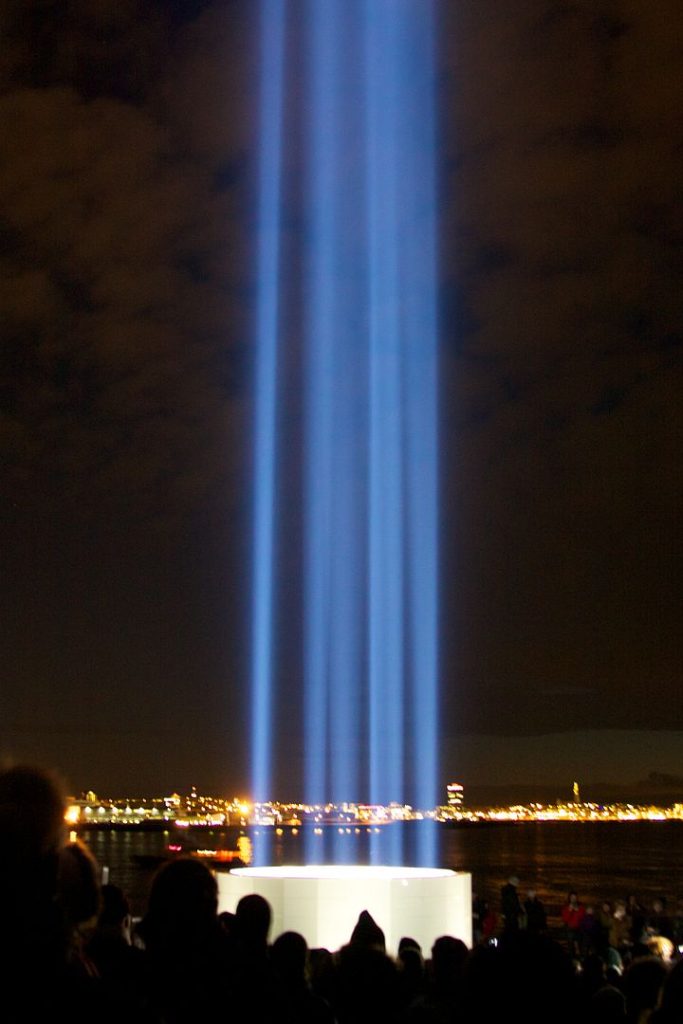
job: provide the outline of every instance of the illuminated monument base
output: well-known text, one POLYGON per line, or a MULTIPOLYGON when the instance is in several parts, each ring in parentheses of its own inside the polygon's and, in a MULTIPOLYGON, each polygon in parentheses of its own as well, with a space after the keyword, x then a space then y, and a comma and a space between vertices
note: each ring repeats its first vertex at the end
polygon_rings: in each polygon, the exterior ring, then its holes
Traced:
POLYGON ((402 935, 417 939, 426 955, 437 937, 448 934, 461 939, 471 947, 471 874, 441 869, 426 868, 329 866, 243 868, 217 875, 219 890, 219 910, 233 912, 239 900, 245 895, 257 893, 267 899, 273 910, 272 939, 287 930, 297 931, 305 937, 310 949, 321 947, 334 951, 347 943, 361 911, 367 910, 384 931, 388 951, 395 954, 402 935))

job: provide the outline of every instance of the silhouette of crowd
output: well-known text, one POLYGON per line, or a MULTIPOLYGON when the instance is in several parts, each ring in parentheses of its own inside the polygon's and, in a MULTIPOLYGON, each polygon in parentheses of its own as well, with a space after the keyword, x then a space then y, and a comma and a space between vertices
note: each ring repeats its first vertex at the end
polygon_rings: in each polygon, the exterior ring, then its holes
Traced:
POLYGON ((340 950, 309 949, 303 936, 289 930, 270 941, 271 913, 267 901, 257 894, 242 898, 233 914, 218 913, 217 884, 211 871, 199 860, 180 858, 164 864, 153 880, 144 916, 134 929, 126 896, 116 885, 99 886, 96 862, 82 844, 65 841, 63 800, 58 785, 47 775, 32 768, 16 767, 0 773, 0 881, 3 915, 1 966, 2 1020, 12 1024, 54 1021, 126 1021, 135 1024, 182 1024, 253 1021, 268 1024, 457 1024, 484 1024, 519 1019, 525 1022, 663 1024, 683 1021, 683 962, 674 960, 675 924, 661 902, 646 914, 634 900, 616 908, 603 906, 592 927, 583 927, 590 914, 573 892, 568 898, 561 943, 548 934, 546 911, 534 892, 521 901, 514 876, 501 892, 501 919, 474 900, 475 945, 470 950, 457 936, 436 936, 429 951, 407 936, 401 939, 396 957, 387 954, 382 926, 364 910, 346 944, 340 950))

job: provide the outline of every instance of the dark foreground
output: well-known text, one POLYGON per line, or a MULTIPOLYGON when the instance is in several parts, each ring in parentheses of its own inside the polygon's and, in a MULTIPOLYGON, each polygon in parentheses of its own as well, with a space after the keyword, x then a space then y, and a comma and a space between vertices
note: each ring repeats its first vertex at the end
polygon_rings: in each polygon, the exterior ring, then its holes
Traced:
POLYGON ((289 931, 269 941, 270 907, 258 894, 242 899, 234 915, 218 915, 215 877, 201 861, 180 858, 163 866, 152 882, 139 925, 133 930, 126 894, 116 886, 99 887, 100 868, 84 846, 63 841, 63 799, 50 779, 29 768, 0 772, 0 890, 3 919, 0 973, 3 1022, 128 1021, 144 1024, 184 1024, 207 1021, 320 1022, 410 1024, 414 1022, 495 1022, 518 1019, 528 1022, 622 1021, 658 1024, 683 1020, 683 963, 676 959, 681 916, 663 906, 603 904, 598 917, 574 899, 562 910, 563 930, 558 941, 547 934, 543 906, 525 906, 511 881, 494 909, 484 900, 474 907, 477 944, 469 951, 457 936, 435 936, 431 950, 421 950, 406 935, 396 958, 387 955, 380 923, 363 913, 347 944, 340 951, 308 950, 303 937, 289 931))

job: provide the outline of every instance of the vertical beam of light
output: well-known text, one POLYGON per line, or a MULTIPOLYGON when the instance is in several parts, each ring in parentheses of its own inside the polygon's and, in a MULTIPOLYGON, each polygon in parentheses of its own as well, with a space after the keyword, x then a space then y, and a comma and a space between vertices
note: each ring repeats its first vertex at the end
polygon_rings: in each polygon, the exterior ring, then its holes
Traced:
POLYGON ((307 51, 310 55, 308 85, 309 134, 306 197, 310 213, 306 249, 306 377, 305 530, 306 542, 304 640, 307 803, 350 801, 360 788, 358 695, 361 674, 362 578, 360 543, 365 437, 358 411, 358 351, 364 348, 357 324, 362 276, 348 272, 356 257, 353 224, 357 202, 357 175, 348 167, 346 138, 353 137, 358 96, 343 60, 343 40, 353 38, 353 11, 334 0, 313 0, 308 6, 307 51))
MULTIPOLYGON (((436 149, 433 12, 429 1, 421 6, 421 18, 410 27, 410 46, 405 46, 402 61, 406 80, 413 87, 405 92, 402 103, 412 142, 405 152, 410 165, 402 179, 401 207, 405 212, 401 242, 404 343, 406 378, 411 384, 406 389, 406 464, 408 468, 408 533, 407 556, 409 578, 408 613, 411 633, 410 658, 411 695, 410 710, 414 770, 412 798, 419 808, 433 807, 437 804, 438 754, 437 727, 438 659, 438 527, 437 323, 436 206, 435 153, 436 149)), ((419 833, 417 857, 421 864, 436 863, 436 838, 434 828, 422 828, 419 833)))
POLYGON ((308 278, 306 327, 308 338, 305 389, 306 438, 304 619, 305 797, 308 804, 322 804, 330 799, 328 769, 329 708, 328 683, 332 610, 330 537, 333 495, 333 429, 331 400, 334 368, 334 234, 337 223, 336 210, 331 195, 334 186, 335 126, 335 7, 324 0, 315 0, 308 6, 310 65, 309 82, 310 114, 307 189, 311 206, 307 259, 308 278))
MULTIPOLYGON (((402 5, 394 0, 367 0, 365 7, 366 49, 367 153, 368 293, 369 315, 368 359, 369 393, 369 479, 368 490, 369 524, 369 688, 370 798, 372 803, 403 802, 403 712, 404 708, 403 645, 403 541, 402 413, 403 389, 400 343, 399 217, 398 197, 401 151, 399 104, 400 69, 397 47, 402 5)), ((396 859, 398 832, 393 831, 390 858, 396 859)))
POLYGON ((276 429, 279 305, 280 228, 284 47, 284 0, 262 0, 260 24, 260 96, 256 328, 254 533, 251 662, 252 715, 251 722, 252 790, 254 800, 263 801, 272 797, 272 729, 274 628, 273 624, 275 543, 276 429))
MULTIPOLYGON (((262 89, 257 336, 256 487, 253 634, 253 773, 255 797, 272 796, 274 590, 276 458, 293 438, 276 434, 279 298, 283 287, 301 289, 303 544, 302 611, 305 802, 411 802, 425 810, 437 803, 438 595, 438 491, 434 0, 306 0, 291 6, 284 0, 261 0, 262 89), (282 187, 284 20, 298 58, 285 71, 299 105, 299 130, 287 134, 289 176, 282 187), (282 191, 296 203, 297 249, 292 267, 281 266, 282 191)), ((402 861, 401 830, 390 828, 371 848, 371 860, 402 861)), ((432 829, 421 830, 417 859, 424 865, 436 863, 432 829)), ((313 861, 317 843, 309 834, 304 853, 313 861)), ((340 845, 333 842, 335 858, 343 857, 340 845)))

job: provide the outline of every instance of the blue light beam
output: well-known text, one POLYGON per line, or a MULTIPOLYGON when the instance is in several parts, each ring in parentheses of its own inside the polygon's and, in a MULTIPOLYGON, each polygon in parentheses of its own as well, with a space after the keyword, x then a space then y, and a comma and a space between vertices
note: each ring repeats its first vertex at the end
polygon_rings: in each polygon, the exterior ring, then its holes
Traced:
MULTIPOLYGON (((438 747, 438 489, 434 0, 309 0, 293 6, 281 0, 262 0, 262 81, 258 326, 256 552, 254 565, 253 746, 255 793, 271 785, 274 662, 275 489, 278 453, 292 438, 276 435, 276 410, 284 395, 278 373, 279 292, 301 291, 302 452, 302 638, 305 798, 308 803, 413 801, 421 809, 437 803, 438 747), (296 125, 287 124, 288 156, 283 187, 283 59, 285 20, 293 49, 287 76, 297 98, 296 125), (294 268, 280 266, 283 194, 297 205, 294 268)), ((417 858, 424 865, 436 863, 433 830, 427 828, 417 858)), ((401 862, 400 831, 382 840, 382 857, 401 862)), ((306 854, 313 860, 315 843, 308 843, 306 854)))
POLYGON ((277 444, 276 421, 278 356, 280 236, 281 202, 284 41, 285 15, 284 0, 262 0, 260 30, 261 46, 260 155, 258 186, 258 211, 255 415, 255 468, 251 667, 252 717, 251 724, 252 796, 255 801, 264 801, 272 797, 272 733, 274 618, 275 497, 277 444))

